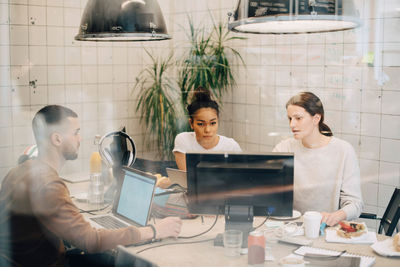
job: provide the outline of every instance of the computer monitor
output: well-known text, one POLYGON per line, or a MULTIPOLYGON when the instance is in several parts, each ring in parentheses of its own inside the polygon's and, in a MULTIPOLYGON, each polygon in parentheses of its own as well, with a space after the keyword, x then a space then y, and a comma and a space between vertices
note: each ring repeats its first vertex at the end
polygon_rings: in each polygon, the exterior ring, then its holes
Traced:
POLYGON ((292 216, 293 204, 293 182, 294 160, 293 153, 234 153, 210 153, 188 152, 186 156, 188 195, 188 204, 189 212, 196 214, 225 214, 226 229, 238 229, 244 232, 244 246, 247 245, 247 233, 253 229, 253 216, 292 216))

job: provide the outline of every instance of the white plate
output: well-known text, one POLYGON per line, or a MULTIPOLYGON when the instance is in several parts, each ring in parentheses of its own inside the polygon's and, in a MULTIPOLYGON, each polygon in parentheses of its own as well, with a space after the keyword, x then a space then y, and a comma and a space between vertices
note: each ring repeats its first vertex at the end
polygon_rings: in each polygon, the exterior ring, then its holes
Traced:
POLYGON ((335 228, 328 228, 325 232, 325 238, 326 242, 342 243, 353 244, 372 244, 376 242, 377 241, 376 234, 375 232, 369 232, 366 227, 366 233, 360 236, 356 237, 345 238, 338 235, 337 233, 337 229, 335 228))
POLYGON ((301 213, 299 211, 295 210, 293 210, 292 215, 293 215, 292 217, 286 216, 280 216, 274 217, 276 216, 271 217, 271 219, 278 220, 293 220, 297 219, 301 217, 301 213))
POLYGON ((383 256, 400 256, 400 252, 396 251, 393 246, 393 239, 391 238, 386 239, 386 240, 374 243, 371 247, 375 252, 383 256))

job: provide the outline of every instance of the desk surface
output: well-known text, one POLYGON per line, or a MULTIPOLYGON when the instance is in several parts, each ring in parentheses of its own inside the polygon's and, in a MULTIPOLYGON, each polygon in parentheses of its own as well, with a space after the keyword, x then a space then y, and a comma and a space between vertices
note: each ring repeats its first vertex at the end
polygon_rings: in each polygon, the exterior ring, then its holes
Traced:
MULTIPOLYGON (((127 249, 137 252, 146 248, 174 242, 174 245, 158 247, 147 250, 140 253, 141 256, 148 259, 162 267, 191 266, 189 267, 204 266, 247 266, 247 255, 242 255, 237 258, 232 258, 225 256, 223 247, 215 247, 212 240, 203 243, 185 244, 178 244, 178 242, 188 242, 212 239, 219 233, 223 233, 224 229, 224 216, 219 216, 218 222, 211 231, 201 236, 190 239, 180 239, 176 240, 170 239, 165 240, 152 244, 141 246, 132 246, 127 249)), ((368 256, 373 256, 377 259, 374 266, 400 266, 400 258, 393 258, 383 257, 376 254, 369 245, 360 245, 333 243, 326 243, 323 237, 320 237, 313 241, 312 247, 324 248, 341 251, 345 250, 349 253, 358 254, 368 256)), ((200 217, 192 220, 184 220, 182 227, 181 236, 191 236, 202 232, 208 229, 215 220, 214 216, 204 217, 204 222, 202 222, 200 217)), ((267 237, 267 246, 271 248, 272 254, 275 258, 274 262, 266 261, 263 266, 280 266, 278 260, 290 254, 297 246, 273 242, 269 242, 267 237)), ((72 195, 81 193, 87 191, 88 183, 78 183, 76 184, 66 183, 69 188, 72 195)), ((265 219, 256 217, 253 225, 257 225, 265 219)), ((377 235, 379 241, 385 240, 387 237, 383 235, 377 235)), ((85 204, 74 201, 79 207, 85 209, 85 204)))
MULTIPOLYGON (((232 258, 225 256, 223 247, 214 247, 212 240, 204 243, 188 244, 179 244, 153 248, 140 253, 140 255, 156 263, 161 267, 174 266, 247 266, 247 255, 242 255, 237 258, 232 258)), ((325 242, 323 236, 313 241, 312 246, 322 248, 337 250, 346 250, 350 253, 376 257, 375 266, 400 266, 400 258, 392 258, 382 257, 374 253, 370 245, 355 245, 332 243, 325 242)), ((222 233, 224 229, 224 217, 220 216, 216 225, 211 231, 199 237, 191 239, 167 240, 157 243, 149 245, 134 247, 129 247, 130 251, 137 252, 145 248, 167 243, 187 242, 204 240, 214 238, 218 233, 222 233)), ((186 236, 197 234, 209 228, 212 224, 215 217, 205 217, 202 224, 200 217, 192 220, 184 220, 181 235, 186 236)), ((279 266, 278 261, 282 258, 289 255, 297 246, 267 241, 267 246, 271 248, 272 254, 275 258, 275 262, 267 261, 262 266, 279 266)), ((264 218, 255 218, 254 226, 262 222, 264 218)), ((382 235, 378 235, 378 241, 388 238, 382 235)))

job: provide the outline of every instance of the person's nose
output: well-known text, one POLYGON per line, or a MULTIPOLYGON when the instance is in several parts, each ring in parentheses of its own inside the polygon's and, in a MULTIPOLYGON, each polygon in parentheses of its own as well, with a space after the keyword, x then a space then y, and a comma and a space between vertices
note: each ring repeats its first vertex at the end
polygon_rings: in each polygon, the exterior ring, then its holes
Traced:
POLYGON ((204 129, 205 134, 206 133, 210 132, 210 125, 207 124, 204 129))
POLYGON ((290 120, 289 124, 290 128, 294 128, 296 125, 296 123, 294 119, 290 120))

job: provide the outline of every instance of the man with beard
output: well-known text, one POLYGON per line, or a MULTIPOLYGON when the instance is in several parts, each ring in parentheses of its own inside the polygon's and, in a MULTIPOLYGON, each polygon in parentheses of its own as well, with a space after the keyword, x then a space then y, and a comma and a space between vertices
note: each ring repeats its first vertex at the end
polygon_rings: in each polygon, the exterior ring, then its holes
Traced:
POLYGON ((153 238, 177 237, 180 231, 181 225, 180 219, 171 217, 161 220, 155 226, 138 228, 133 226, 115 230, 95 229, 85 220, 71 200, 67 187, 59 177, 58 173, 67 160, 73 160, 77 158, 81 139, 79 122, 77 114, 64 106, 52 105, 43 108, 36 113, 32 122, 33 130, 38 149, 38 158, 27 160, 10 171, 3 181, 0 193, 0 266, 64 266, 68 264, 68 260, 65 256, 63 240, 89 253, 96 253, 115 248, 119 244, 128 245, 149 240, 153 238))

